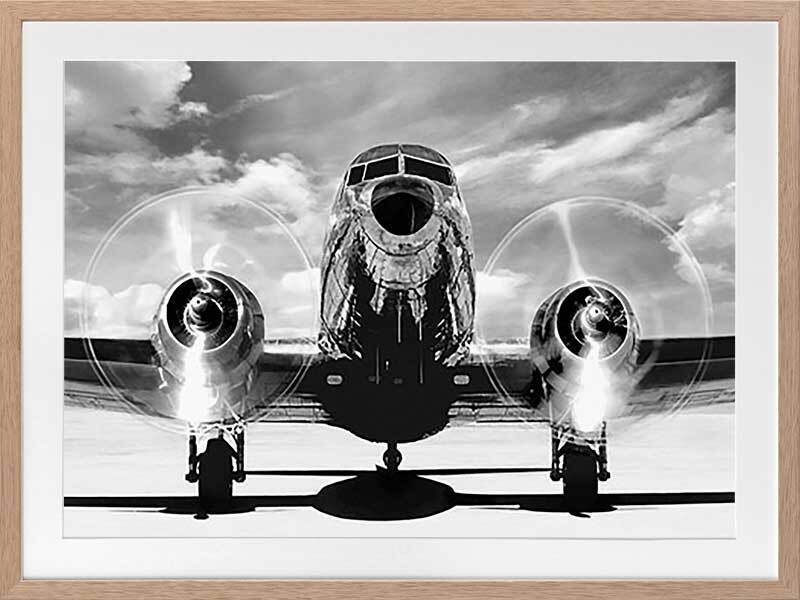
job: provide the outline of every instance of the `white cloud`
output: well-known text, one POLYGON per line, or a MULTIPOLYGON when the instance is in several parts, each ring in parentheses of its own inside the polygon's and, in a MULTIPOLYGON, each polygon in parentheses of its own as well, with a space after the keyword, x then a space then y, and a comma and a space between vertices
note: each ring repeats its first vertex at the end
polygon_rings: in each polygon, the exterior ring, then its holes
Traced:
POLYGON ((715 262, 696 262, 679 248, 677 244, 670 243, 669 248, 676 254, 677 258, 675 265, 675 271, 680 278, 694 286, 700 285, 702 279, 698 271, 698 267, 708 284, 721 284, 732 285, 735 279, 735 275, 731 267, 725 261, 715 262))
POLYGON ((476 296, 475 317, 477 334, 483 341, 510 340, 523 340, 527 335, 530 324, 531 310, 535 310, 534 303, 530 303, 533 282, 530 277, 509 269, 497 269, 491 274, 481 271, 476 272, 476 296))
POLYGON ((162 286, 152 283, 131 286, 120 292, 112 293, 102 286, 88 284, 83 281, 68 278, 64 284, 65 336, 73 336, 145 338, 149 335, 151 324, 164 292, 162 286), (81 328, 81 314, 86 316, 85 331, 81 328))
POLYGON ((212 112, 206 102, 189 101, 181 103, 175 103, 171 108, 174 120, 199 119, 221 120, 236 116, 250 108, 281 99, 294 92, 294 87, 275 91, 276 92, 251 94, 240 99, 229 106, 217 112, 212 112))
POLYGON ((300 296, 305 296, 313 294, 318 294, 319 286, 320 272, 319 268, 311 268, 311 269, 300 271, 291 271, 286 273, 281 277, 280 284, 280 289, 291 297, 300 296))
MULTIPOLYGON (((700 204, 686 214, 679 224, 676 235, 691 251, 698 259, 700 267, 707 280, 711 284, 733 285, 735 278, 733 267, 733 249, 735 242, 735 183, 731 182, 720 188, 714 188, 696 199, 700 204)), ((673 240, 669 248, 679 256, 675 269, 679 276, 689 282, 696 282, 694 266, 673 240)))
POLYGON ((184 102, 174 107, 177 120, 181 120, 205 117, 211 114, 206 102, 199 102, 187 101, 189 102, 184 102))
POLYGON ((542 183, 558 175, 612 162, 628 155, 646 143, 651 143, 656 139, 698 112, 706 98, 706 94, 693 94, 671 99, 663 111, 643 121, 636 121, 620 126, 590 132, 563 146, 543 149, 534 155, 531 176, 534 183, 542 183))
MULTIPOLYGON (((545 148, 539 145, 493 156, 480 156, 460 165, 468 182, 490 177, 503 182, 532 164, 536 188, 550 197, 567 197, 576 190, 604 191, 604 181, 614 181, 622 193, 663 184, 663 194, 652 210, 659 216, 677 222, 678 234, 696 256, 707 280, 717 290, 730 289, 734 282, 733 251, 735 241, 734 126, 733 113, 727 109, 721 109, 709 115, 683 125, 701 106, 702 96, 688 96, 669 103, 665 111, 651 118, 619 127, 589 133, 560 148, 545 148)), ((676 271, 682 278, 696 282, 694 266, 676 251, 676 271)))
POLYGON ((525 275, 506 269, 499 269, 494 273, 490 274, 483 271, 476 272, 476 313, 479 319, 487 319, 488 314, 498 315, 507 311, 510 307, 514 309, 518 304, 517 300, 523 286, 527 283, 528 279, 525 275))
POLYGON ((557 118, 566 104, 565 98, 553 96, 537 96, 527 101, 518 103, 512 106, 512 109, 516 114, 520 122, 532 121, 541 122, 547 122, 557 118))
POLYGON ((526 276, 507 269, 498 269, 496 273, 490 274, 483 271, 476 272, 476 293, 479 301, 491 304, 500 301, 509 299, 515 297, 519 287, 528 281, 526 276))
POLYGON ((169 185, 175 188, 193 184, 208 184, 220 181, 221 171, 227 167, 227 161, 222 157, 209 154, 204 149, 196 148, 192 152, 178 156, 153 158, 145 154, 132 152, 121 152, 108 155, 97 155, 83 154, 75 156, 66 167, 67 176, 78 178, 98 179, 127 186, 136 187, 142 186, 151 187, 169 185))
POLYGON ((519 165, 529 163, 538 152, 543 149, 544 145, 538 144, 531 147, 527 147, 516 150, 506 151, 493 155, 480 155, 458 164, 454 168, 458 183, 462 186, 470 186, 489 177, 498 177, 502 170, 510 168, 515 168, 519 165))
POLYGON ((711 263, 705 262, 700 265, 708 282, 711 283, 720 283, 732 285, 735 280, 735 274, 728 265, 723 262, 715 263, 711 263))
POLYGON ((694 252, 732 247, 735 241, 735 183, 731 182, 721 188, 714 188, 698 199, 703 202, 686 214, 679 224, 677 234, 694 252))
POLYGON ((660 217, 676 220, 680 219, 697 207, 703 205, 716 190, 721 190, 735 179, 735 147, 734 114, 729 109, 721 109, 685 127, 679 128, 663 136, 650 148, 648 158, 660 166, 665 187, 661 203, 653 209, 660 217))
MULTIPOLYGON (((162 286, 152 283, 134 285, 113 294, 105 286, 88 284, 82 280, 66 279, 64 286, 64 301, 65 335, 73 337, 81 336, 144 339, 150 335, 153 318, 157 311, 165 290, 162 286), (81 314, 86 316, 86 332, 81 329, 81 314)), ((307 270, 289 271, 281 275, 277 281, 242 281, 247 285, 257 285, 256 291, 264 304, 268 337, 291 337, 312 336, 316 335, 315 320, 319 305, 319 269, 313 268, 307 270)))
MULTIPOLYGON (((290 153, 283 153, 269 159, 260 159, 250 162, 241 159, 234 166, 242 175, 234 181, 221 184, 229 191, 268 206, 286 220, 292 233, 297 237, 314 258, 318 257, 321 251, 328 220, 328 208, 333 198, 338 181, 320 182, 318 175, 290 153)), ((254 230, 267 235, 274 232, 276 226, 271 225, 254 230)))
POLYGON ((260 159, 253 162, 241 161, 235 165, 241 174, 240 178, 227 186, 234 193, 252 199, 268 201, 269 205, 285 216, 295 218, 305 213, 316 204, 317 198, 316 186, 312 182, 313 173, 303 165, 301 161, 291 154, 283 153, 267 160, 260 159))
MULTIPOLYGON (((706 93, 695 93, 671 99, 660 112, 644 120, 631 122, 619 126, 591 131, 561 146, 556 146, 545 140, 495 154, 478 155, 456 166, 456 173, 462 186, 471 186, 489 178, 506 181, 508 177, 520 172, 527 172, 527 181, 541 187, 569 187, 579 179, 587 193, 595 193, 599 181, 610 178, 644 185, 664 176, 664 165, 675 159, 676 153, 685 149, 685 128, 695 134, 695 124, 681 129, 680 125, 693 117, 701 110, 706 99, 706 93)), ((556 103, 535 99, 528 103, 514 105, 513 112, 519 118, 544 118, 560 109, 556 103)), ((720 130, 725 126, 724 118, 709 120, 701 118, 703 141, 710 139, 707 129, 720 130)), ((723 141, 731 146, 729 139, 723 141)), ((698 147, 707 147, 701 142, 698 147)))
MULTIPOLYGON (((733 285, 735 281, 735 274, 728 265, 723 262, 714 263, 710 262, 697 263, 708 286, 720 284, 727 286, 733 285)), ((681 278, 693 285, 699 285, 701 280, 696 271, 689 261, 682 255, 676 264, 676 271, 681 278)))
POLYGON ((165 126, 176 117, 171 108, 179 103, 178 92, 191 77, 191 70, 185 62, 164 61, 126 62, 119 61, 93 62, 68 62, 66 70, 65 93, 65 123, 67 139, 92 151, 119 151, 145 148, 150 144, 129 129, 133 127, 157 128, 165 126))
POLYGON ((318 268, 285 271, 271 279, 261 279, 252 283, 256 286, 255 293, 262 299, 268 338, 286 338, 303 337, 314 338, 318 332, 317 319, 320 303, 319 282, 320 272, 318 268))
POLYGON ((240 114, 252 107, 271 102, 284 98, 294 92, 294 88, 287 88, 268 93, 261 93, 251 94, 237 101, 228 107, 212 116, 216 119, 223 119, 240 114))
POLYGON ((314 285, 314 294, 301 294, 290 302, 283 298, 280 306, 268 317, 269 327, 268 332, 270 337, 300 337, 315 338, 318 332, 316 321, 320 306, 320 298, 317 292, 318 286, 314 285))

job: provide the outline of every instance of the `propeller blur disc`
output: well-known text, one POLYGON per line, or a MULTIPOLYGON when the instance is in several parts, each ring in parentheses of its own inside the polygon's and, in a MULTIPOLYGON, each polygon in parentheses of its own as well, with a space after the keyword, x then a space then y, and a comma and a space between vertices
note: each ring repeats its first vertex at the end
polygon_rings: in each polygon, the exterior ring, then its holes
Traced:
POLYGON ((713 312, 709 288, 701 268, 688 246, 662 221, 639 205, 608 198, 580 197, 551 204, 529 215, 508 233, 490 257, 478 285, 476 319, 480 353, 489 376, 502 399, 515 395, 508 370, 497 367, 497 356, 512 351, 529 358, 538 371, 544 375, 551 395, 533 406, 534 419, 560 422, 567 408, 554 409, 553 389, 575 399, 584 394, 599 396, 598 378, 614 367, 616 382, 608 385, 614 397, 602 416, 617 432, 644 417, 673 414, 683 408, 697 389, 708 363, 709 339, 713 331, 713 312), (592 389, 584 390, 589 372, 593 373, 592 389))
MULTIPOLYGON (((161 347, 153 341, 153 365, 126 362, 123 340, 139 340, 133 344, 147 345, 156 335, 158 318, 170 322, 162 329, 176 348, 184 348, 189 356, 201 351, 221 353, 242 341, 236 337, 237 319, 245 316, 258 321, 243 323, 241 335, 259 345, 247 359, 250 368, 256 355, 280 353, 287 356, 281 376, 252 381, 252 373, 243 384, 254 391, 246 405, 230 406, 234 418, 252 422, 265 414, 274 401, 294 391, 315 352, 317 328, 317 274, 303 248, 281 216, 257 199, 242 197, 221 186, 183 188, 143 201, 122 217, 107 233, 92 255, 85 277, 86 284, 81 302, 81 331, 85 350, 100 381, 133 413, 178 418, 174 420, 157 420, 160 427, 185 432, 174 387, 189 385, 180 373, 177 378, 166 377, 158 359, 161 347), (198 338, 204 347, 194 346, 198 338)), ((209 358, 196 362, 203 380, 211 377, 209 358)), ((233 362, 223 364, 233 373, 233 362)))

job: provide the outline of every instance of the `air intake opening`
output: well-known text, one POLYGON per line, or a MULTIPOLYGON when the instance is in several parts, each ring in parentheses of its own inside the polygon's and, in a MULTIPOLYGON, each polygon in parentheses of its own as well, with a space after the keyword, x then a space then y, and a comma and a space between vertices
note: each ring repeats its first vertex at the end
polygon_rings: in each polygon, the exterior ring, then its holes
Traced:
POLYGON ((382 182, 373 189, 371 206, 373 214, 380 226, 393 235, 404 236, 412 235, 422 229, 432 217, 434 205, 434 198, 432 190, 424 183, 403 178, 399 178, 382 182))

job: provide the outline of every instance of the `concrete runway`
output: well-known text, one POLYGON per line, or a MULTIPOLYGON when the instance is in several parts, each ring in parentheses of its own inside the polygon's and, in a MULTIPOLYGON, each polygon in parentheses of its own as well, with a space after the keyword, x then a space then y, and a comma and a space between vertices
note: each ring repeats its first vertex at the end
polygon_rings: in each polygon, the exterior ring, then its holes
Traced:
MULTIPOLYGON (((325 425, 278 423, 251 425, 248 430, 246 461, 248 470, 291 471, 296 473, 249 477, 245 484, 236 484, 234 493, 252 500, 253 509, 239 514, 213 515, 203 520, 194 518, 194 510, 181 510, 181 498, 195 493, 195 486, 185 482, 186 441, 182 436, 158 429, 142 417, 67 406, 64 415, 64 492, 66 497, 134 497, 100 506, 67 507, 64 511, 64 537, 509 537, 542 538, 720 538, 735 537, 735 504, 721 492, 734 492, 734 405, 727 404, 688 410, 675 417, 636 424, 615 438, 612 427, 609 448, 610 481, 601 484, 606 510, 576 516, 566 511, 560 501, 561 484, 551 482, 547 473, 523 469, 549 466, 549 433, 545 424, 480 424, 452 427, 424 441, 401 446, 404 470, 421 470, 426 479, 444 483, 455 489, 455 506, 432 516, 396 521, 345 519, 318 510, 321 488, 365 472, 368 479, 384 448, 358 439, 344 431, 325 425), (446 469, 469 471, 465 474, 450 474, 446 469)), ((379 519, 381 508, 374 497, 364 497, 364 518, 379 519)), ((424 498, 405 497, 411 516, 424 498)))

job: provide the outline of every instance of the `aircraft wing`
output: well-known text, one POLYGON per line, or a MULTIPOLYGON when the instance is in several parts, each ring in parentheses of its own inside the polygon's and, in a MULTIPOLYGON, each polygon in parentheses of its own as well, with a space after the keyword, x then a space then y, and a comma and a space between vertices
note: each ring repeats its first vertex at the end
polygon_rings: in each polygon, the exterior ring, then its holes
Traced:
MULTIPOLYGON (((157 408, 163 401, 163 393, 159 388, 161 381, 155 362, 154 350, 149 340, 113 339, 92 339, 92 346, 97 360, 111 369, 118 378, 126 383, 126 389, 112 388, 104 383, 92 361, 88 357, 82 338, 65 338, 64 384, 64 396, 66 405, 103 410, 126 412, 133 406, 141 412, 156 417, 161 416, 157 408)), ((306 376, 312 373, 320 361, 316 356, 309 357, 309 348, 287 346, 290 350, 283 352, 264 351, 259 361, 261 382, 265 389, 285 387, 297 374, 299 369, 311 362, 306 376)), ((303 422, 324 422, 328 418, 321 406, 303 383, 307 378, 303 379, 292 395, 267 403, 261 408, 268 420, 303 422)))
MULTIPOLYGON (((704 358, 705 370, 684 401, 693 406, 703 406, 734 401, 735 347, 734 337, 660 340, 657 359, 639 383, 630 403, 634 414, 659 412, 674 405, 675 395, 683 393, 684 385, 698 371, 698 363, 704 358)), ((452 390, 456 398, 450 410, 451 423, 476 422, 531 421, 538 420, 528 404, 532 378, 531 364, 525 346, 502 344, 481 353, 474 353, 451 371, 452 390), (503 383, 506 394, 499 394, 485 365, 489 361, 492 371, 503 383)), ((100 361, 112 363, 115 373, 122 373, 130 389, 112 390, 102 383, 86 355, 81 339, 65 338, 65 404, 104 410, 127 411, 129 402, 145 414, 158 415, 157 408, 162 394, 159 388, 161 381, 153 360, 153 350, 148 340, 93 340, 93 348, 100 361)), ((309 348, 291 348, 278 352, 273 345, 270 351, 265 351, 259 362, 259 371, 267 386, 279 387, 295 376, 299 368, 306 364, 308 370, 291 395, 265 402, 260 422, 331 422, 318 399, 331 374, 336 372, 337 364, 318 355, 309 356, 309 348)), ((642 340, 640 354, 647 357, 655 341, 642 340)))
MULTIPOLYGON (((735 337, 728 336, 709 338, 688 338, 641 341, 639 354, 643 362, 653 354, 656 358, 628 400, 629 414, 636 415, 664 412, 675 406, 680 395, 686 395, 680 400, 687 406, 706 406, 734 401, 735 355, 735 337), (685 385, 694 378, 696 381, 687 394, 685 385)), ((468 375, 469 382, 451 408, 451 422, 467 421, 490 422, 543 420, 529 406, 533 375, 526 345, 498 344, 493 351, 491 344, 482 354, 472 354, 465 363, 454 368, 454 372, 468 375), (485 366, 490 363, 494 378, 501 381, 506 393, 502 397, 497 391, 485 366)))

